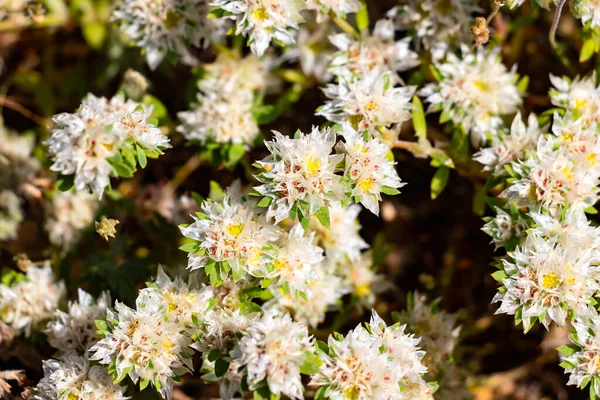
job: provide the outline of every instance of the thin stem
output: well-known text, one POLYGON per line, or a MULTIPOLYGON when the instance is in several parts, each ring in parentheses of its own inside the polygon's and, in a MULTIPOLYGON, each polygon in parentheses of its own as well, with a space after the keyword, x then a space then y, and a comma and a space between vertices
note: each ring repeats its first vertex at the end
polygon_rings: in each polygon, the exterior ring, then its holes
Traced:
POLYGON ((340 18, 332 12, 330 14, 331 19, 345 32, 351 36, 355 39, 360 39, 360 35, 358 31, 350 24, 346 21, 340 18))
POLYGON ((33 121, 42 127, 47 128, 46 119, 36 114, 14 101, 5 96, 0 96, 0 105, 5 106, 17 112, 27 118, 33 121))
POLYGON ((198 154, 195 154, 179 169, 176 172, 173 178, 170 183, 170 190, 174 193, 177 187, 183 183, 191 173, 195 171, 202 163, 202 162, 198 154))
POLYGON ((561 17, 562 9, 564 6, 567 0, 560 0, 560 2, 557 6, 554 17, 552 23, 551 29, 549 35, 549 39, 551 46, 553 50, 557 51, 556 34, 557 28, 561 17))
POLYGON ((495 9, 492 12, 487 19, 486 23, 489 25, 500 9, 504 4, 503 2, 497 2, 496 5, 495 9))

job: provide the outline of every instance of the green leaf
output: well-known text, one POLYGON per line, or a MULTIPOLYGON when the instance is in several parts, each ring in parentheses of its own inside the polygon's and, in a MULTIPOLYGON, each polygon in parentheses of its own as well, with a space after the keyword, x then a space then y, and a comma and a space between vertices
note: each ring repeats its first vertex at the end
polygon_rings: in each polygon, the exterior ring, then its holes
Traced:
POLYGON ((360 10, 356 13, 356 21, 359 32, 366 31, 368 31, 369 25, 369 16, 366 2, 362 0, 362 6, 360 10))
POLYGON ((192 321, 196 327, 198 327, 200 326, 199 317, 197 313, 193 312, 192 313, 191 315, 192 321))
POLYGON ((213 362, 219 358, 221 354, 221 351, 216 349, 210 352, 207 357, 209 361, 213 362))
POLYGON ((268 207, 272 202, 273 198, 269 197, 265 197, 260 200, 260 202, 256 205, 259 207, 268 207))
POLYGON ((138 162, 141 168, 143 169, 146 167, 147 163, 147 159, 145 151, 139 146, 136 145, 136 150, 138 162))
POLYGON ((563 345, 556 348, 556 350, 560 353, 565 356, 570 356, 579 351, 580 351, 580 347, 574 344, 570 344, 568 345, 563 345))
POLYGON ((229 362, 222 358, 218 358, 215 362, 215 366, 214 371, 215 369, 215 374, 218 378, 224 376, 227 372, 229 368, 230 364, 229 362))
POLYGON ((115 384, 120 382, 133 370, 134 366, 132 365, 129 366, 124 368, 121 374, 117 378, 114 382, 115 384))
POLYGON ((306 352, 304 362, 302 366, 300 366, 300 373, 307 375, 312 375, 318 372, 322 364, 322 360, 315 354, 310 352, 306 352))
POLYGON ((595 51, 595 42, 593 38, 589 38, 591 39, 588 39, 584 42, 580 53, 579 62, 583 62, 587 61, 594 55, 595 51))
POLYGON ((591 206, 584 209, 584 212, 588 214, 597 214, 598 212, 598 210, 593 206, 591 206))
POLYGON ((209 183, 210 190, 209 191, 209 198, 215 201, 220 201, 225 198, 225 193, 220 184, 215 181, 211 180, 209 183))
POLYGON ((415 94, 412 101, 413 107, 412 114, 413 126, 415 131, 415 135, 420 139, 427 139, 427 128, 424 110, 421 102, 419 98, 415 94))
POLYGON ((245 315, 257 312, 259 313, 262 312, 262 308, 258 305, 255 303, 248 301, 240 303, 240 310, 243 315, 245 315))
POLYGON ((508 276, 504 270, 499 270, 490 275, 495 279, 493 280, 495 280, 501 283, 502 283, 503 279, 507 278, 508 276))
POLYGON ((197 242, 189 242, 191 243, 187 243, 179 247, 179 249, 185 252, 189 253, 193 253, 197 252, 200 248, 200 244, 197 242))
POLYGON ((57 179, 56 186, 56 187, 59 191, 64 192, 69 191, 74 185, 74 175, 59 175, 57 179))
POLYGON ((105 25, 100 22, 95 21, 82 25, 82 33, 84 38, 88 44, 92 49, 97 50, 101 48, 105 40, 107 34, 107 30, 105 25))
POLYGON ((226 165, 230 168, 236 165, 242 158, 246 154, 246 149, 245 145, 241 144, 232 144, 229 148, 227 154, 228 159, 226 165))
POLYGON ((104 320, 96 320, 94 321, 97 328, 97 333, 102 337, 104 337, 105 334, 108 330, 107 322, 104 320))
POLYGON ((118 153, 106 159, 108 162, 119 176, 125 178, 131 178, 136 170, 126 163, 126 161, 121 154, 122 153, 118 153))
POLYGON ((529 85, 529 77, 527 76, 523 76, 517 83, 517 87, 521 93, 525 93, 526 92, 529 85))
POLYGON ((281 110, 278 106, 274 105, 262 105, 257 107, 252 110, 252 114, 254 117, 258 125, 263 125, 268 124, 272 122, 277 119, 281 112, 281 110))
POLYGON ((150 381, 142 378, 140 380, 140 391, 142 391, 149 385, 150 381))
POLYGON ((391 187, 387 186, 383 186, 382 188, 381 186, 381 192, 388 195, 396 195, 401 193, 398 189, 391 187))
POLYGON ((327 206, 323 206, 316 211, 314 215, 315 215, 321 224, 325 227, 329 229, 330 227, 330 218, 329 209, 327 206))
POLYGON ((431 198, 436 199, 440 195, 447 185, 449 178, 450 168, 446 167, 440 167, 436 172, 433 177, 431 183, 431 198))

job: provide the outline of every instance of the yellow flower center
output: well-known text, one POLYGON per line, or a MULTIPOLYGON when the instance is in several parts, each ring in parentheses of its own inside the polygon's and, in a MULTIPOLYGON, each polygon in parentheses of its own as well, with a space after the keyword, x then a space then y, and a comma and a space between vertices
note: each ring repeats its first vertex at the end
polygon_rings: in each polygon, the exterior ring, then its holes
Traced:
POLYGON ((488 84, 480 80, 476 80, 474 83, 474 86, 481 91, 485 92, 489 92, 490 90, 490 88, 488 84))
POLYGON ((358 184, 358 185, 361 191, 366 192, 370 191, 374 186, 374 182, 373 178, 368 178, 363 180, 358 184))
POLYGON ((555 272, 551 272, 549 273, 544 275, 542 283, 543 287, 547 289, 551 289, 554 288, 559 285, 560 281, 559 277, 555 272))
POLYGON ((587 103, 587 99, 581 99, 577 98, 576 100, 575 98, 575 108, 578 109, 583 108, 585 107, 587 103))
POLYGON ((364 106, 365 110, 372 112, 378 108, 377 104, 373 101, 371 100, 364 106))
POLYGON ((168 11, 166 18, 165 25, 169 29, 177 26, 182 17, 180 14, 172 11, 168 11))
POLYGON ((285 269, 289 269, 290 267, 289 263, 285 259, 281 260, 277 259, 279 260, 275 260, 274 264, 276 269, 279 270, 285 269))
POLYGON ((242 233, 243 229, 243 224, 241 223, 237 224, 227 225, 226 231, 232 236, 236 238, 242 233))
POLYGON ((268 14, 266 8, 264 7, 260 7, 252 12, 252 18, 259 21, 263 21, 267 19, 268 18, 268 14))
POLYGON ((356 287, 355 292, 355 294, 359 297, 364 297, 370 294, 371 290, 370 289, 370 285, 365 283, 366 284, 362 284, 356 287))
POLYGON ((321 168, 321 164, 320 160, 314 157, 310 156, 306 159, 306 168, 308 172, 311 176, 314 175, 319 172, 320 168, 321 168))
POLYGON ((344 389, 343 393, 346 399, 349 400, 354 400, 358 399, 359 395, 359 390, 355 387, 357 386, 352 385, 345 389, 344 389))

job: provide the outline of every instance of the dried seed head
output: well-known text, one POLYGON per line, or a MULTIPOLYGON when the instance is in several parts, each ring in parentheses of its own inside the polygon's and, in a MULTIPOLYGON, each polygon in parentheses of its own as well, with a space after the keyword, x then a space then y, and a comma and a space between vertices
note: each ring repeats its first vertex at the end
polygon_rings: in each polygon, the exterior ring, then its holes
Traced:
POLYGON ((104 216, 103 215, 100 222, 95 221, 95 228, 98 234, 100 234, 104 239, 108 241, 109 237, 115 237, 116 230, 115 227, 120 221, 113 219, 109 219, 104 216))
POLYGON ((474 25, 470 29, 470 31, 473 35, 475 42, 476 47, 489 41, 489 30, 487 26, 487 20, 483 17, 477 17, 474 25))

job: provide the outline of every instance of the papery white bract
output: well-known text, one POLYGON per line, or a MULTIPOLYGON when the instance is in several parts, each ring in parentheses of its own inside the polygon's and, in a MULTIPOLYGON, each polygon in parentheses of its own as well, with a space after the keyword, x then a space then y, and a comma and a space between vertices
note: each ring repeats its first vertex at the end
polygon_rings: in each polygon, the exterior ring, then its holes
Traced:
POLYGON ((461 49, 462 58, 457 57, 454 53, 449 53, 443 63, 434 63, 441 76, 440 82, 426 85, 420 92, 420 96, 426 96, 426 101, 430 103, 429 111, 440 111, 455 124, 461 126, 466 132, 471 134, 473 145, 480 146, 486 141, 486 135, 494 136, 503 123, 501 116, 508 114, 516 113, 522 102, 521 93, 517 86, 518 77, 515 66, 509 71, 501 61, 499 46, 491 50, 485 47, 478 47, 476 51, 471 52, 464 45, 461 49))
POLYGON ((247 333, 240 339, 238 347, 234 351, 236 361, 245 368, 250 389, 254 389, 265 380, 271 393, 278 395, 283 395, 295 399, 303 398, 303 387, 300 374, 300 369, 304 363, 308 353, 314 352, 312 337, 305 326, 293 321, 289 315, 282 315, 272 312, 268 312, 251 326, 247 333))
POLYGON ((97 300, 83 290, 78 289, 78 300, 74 302, 69 302, 68 312, 57 310, 52 321, 48 325, 45 331, 48 336, 48 342, 55 348, 64 353, 71 351, 75 351, 84 352, 100 339, 97 333, 97 328, 94 321, 106 318, 106 312, 111 303, 109 292, 103 292, 97 300))
POLYGON ((268 207, 267 218, 279 223, 288 217, 292 208, 300 201, 305 202, 307 215, 302 215, 307 218, 314 214, 320 207, 329 207, 333 201, 339 201, 344 199, 344 189, 339 176, 335 174, 337 165, 342 159, 344 155, 330 154, 337 138, 335 133, 328 128, 321 130, 315 127, 309 135, 297 131, 296 138, 289 138, 276 131, 274 141, 265 142, 270 154, 267 158, 257 163, 265 170, 256 177, 263 185, 254 188, 259 194, 272 199, 268 207))
POLYGON ((26 275, 11 285, 0 284, 0 318, 18 333, 24 333, 27 338, 34 331, 41 330, 53 316, 65 294, 65 287, 63 282, 56 282, 49 260, 40 267, 32 265, 28 267, 26 275))
POLYGON ((125 395, 126 387, 114 383, 111 377, 102 366, 89 364, 87 353, 81 356, 71 351, 57 359, 46 360, 43 364, 44 376, 33 390, 33 400, 77 399, 84 400, 121 400, 130 399, 125 395))
POLYGON ((82 192, 69 191, 65 192, 54 192, 51 199, 46 205, 46 220, 45 227, 48 232, 50 242, 65 252, 71 249, 78 241, 81 236, 83 230, 92 224, 98 204, 98 198, 90 193, 82 192))

